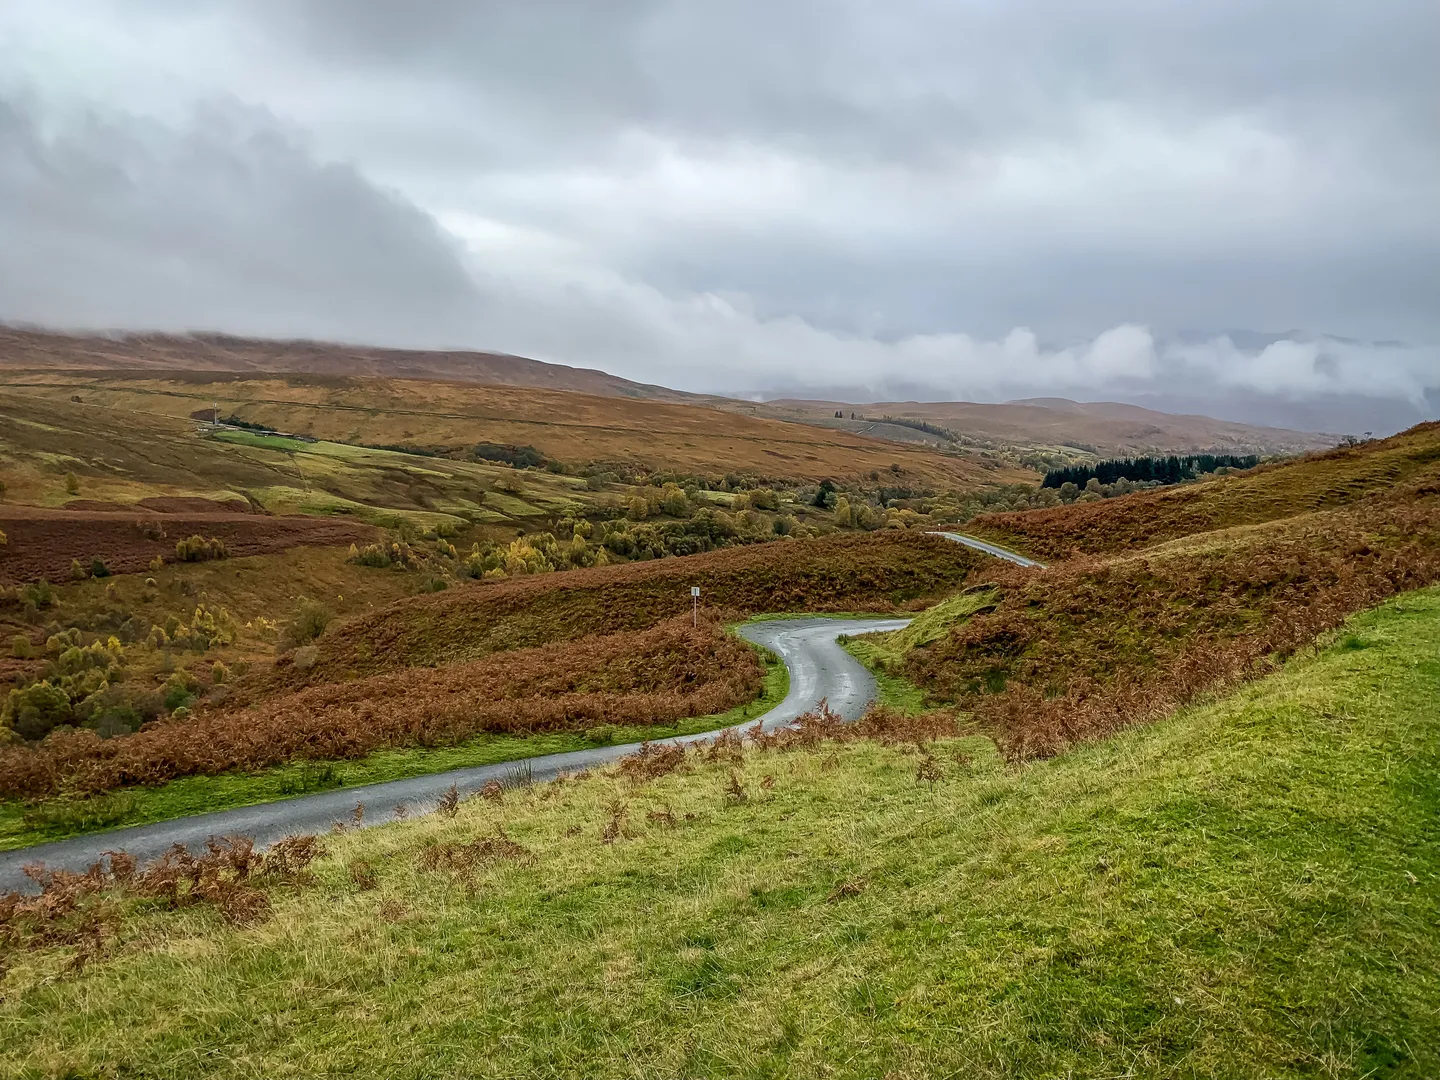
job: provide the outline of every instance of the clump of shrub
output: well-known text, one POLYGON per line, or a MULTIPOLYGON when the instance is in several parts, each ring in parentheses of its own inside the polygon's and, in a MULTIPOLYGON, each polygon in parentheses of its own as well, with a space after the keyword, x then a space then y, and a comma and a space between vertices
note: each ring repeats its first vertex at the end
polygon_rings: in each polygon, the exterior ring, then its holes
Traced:
POLYGON ((47 580, 42 579, 36 582, 21 587, 18 593, 18 598, 23 606, 37 610, 44 610, 54 607, 57 602, 53 588, 47 580))
POLYGON ((545 459, 542 453, 531 445, 520 446, 512 444, 501 444, 482 442, 471 448, 470 457, 474 460, 507 464, 517 468, 535 468, 544 464, 545 459))
POLYGON ((197 534, 176 543, 176 558, 183 562, 197 562, 227 558, 229 551, 221 538, 207 538, 197 534))
POLYGON ((0 721, 25 740, 39 740, 55 728, 70 723, 73 718, 70 695, 59 686, 48 682, 37 682, 25 687, 10 691, 0 716, 0 721))
POLYGON ((93 731, 103 739, 132 734, 148 721, 157 718, 164 710, 161 692, 121 683, 108 686, 75 707, 76 717, 81 727, 93 731))
POLYGON ((286 651, 306 645, 318 638, 333 619, 333 614, 327 606, 310 599, 303 599, 297 607, 294 616, 282 633, 280 641, 281 650, 286 651))
POLYGON ((460 576, 474 578, 501 578, 511 576, 542 574, 578 568, 607 565, 610 561, 601 545, 588 543, 585 537, 592 531, 589 523, 565 519, 569 538, 562 539, 548 532, 519 537, 505 546, 489 541, 474 544, 471 551, 456 569, 460 576))
POLYGON ((666 483, 661 489, 661 509, 664 514, 677 518, 688 518, 692 511, 691 503, 684 490, 674 483, 666 483))
POLYGON ((845 496, 840 496, 836 499, 833 515, 834 524, 843 528, 855 528, 869 531, 880 527, 884 522, 883 516, 869 503, 861 501, 853 502, 845 496))
POLYGON ((765 511, 779 511, 779 499, 776 493, 770 488, 758 488, 749 492, 745 498, 750 509, 765 511))
POLYGON ((159 702, 148 700, 143 692, 120 686, 125 676, 125 647, 114 637, 84 645, 80 631, 74 628, 49 637, 44 648, 50 658, 38 680, 11 690, 0 707, 0 724, 23 740, 42 740, 58 729, 75 726, 88 726, 108 734, 131 731, 159 712, 159 702))
POLYGON ((203 653, 213 646, 233 644, 237 634, 236 624, 227 608, 214 609, 201 604, 195 608, 188 626, 174 613, 166 617, 165 623, 151 626, 147 641, 152 648, 162 649, 167 647, 203 653))
POLYGON ((394 567, 405 568, 414 567, 422 561, 420 557, 405 539, 401 538, 388 544, 379 543, 366 545, 362 548, 352 543, 347 561, 363 566, 382 569, 394 567))
POLYGON ((180 669, 170 675, 162 689, 163 706, 174 714, 183 709, 188 711, 195 701, 200 687, 198 682, 190 672, 180 669))

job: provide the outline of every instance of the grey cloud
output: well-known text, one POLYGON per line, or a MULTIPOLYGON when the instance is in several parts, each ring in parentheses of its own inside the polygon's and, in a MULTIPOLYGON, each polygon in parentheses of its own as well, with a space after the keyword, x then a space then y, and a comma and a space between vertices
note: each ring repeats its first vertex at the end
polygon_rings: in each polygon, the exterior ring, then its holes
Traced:
POLYGON ((1440 133, 1435 112, 1440 12, 1429 0, 1175 3, 951 0, 701 4, 650 0, 596 6, 577 1, 521 5, 438 0, 412 5, 279 0, 234 9, 274 35, 278 54, 360 84, 375 77, 410 104, 403 124, 379 107, 343 147, 415 179, 428 205, 469 200, 480 212, 580 240, 603 264, 671 292, 746 292, 762 313, 794 312, 841 330, 880 326, 893 335, 961 328, 992 335, 1020 322, 1057 337, 1091 334, 1129 318, 1171 329, 1200 324, 1308 325, 1373 336, 1440 336, 1432 295, 1440 274, 1440 133), (757 189, 752 206, 669 207, 661 178, 670 153, 722 186, 726 154, 759 154, 751 169, 795 167, 822 205, 833 193, 855 192, 853 202, 788 216, 757 189), (660 145, 626 143, 639 132, 660 145))
POLYGON ((336 66, 409 72, 531 112, 553 131, 578 124, 651 126, 685 136, 772 139, 884 158, 1061 134, 1089 104, 1119 103, 1184 120, 1229 110, 1272 114, 1283 126, 1360 136, 1381 126, 1435 134, 1433 53, 1440 42, 1440 15, 1429 0, 1393 0, 1360 6, 1345 0, 1215 0, 1203 4, 1126 0, 1087 4, 1048 0, 998 5, 991 0, 912 0, 906 3, 738 0, 724 5, 638 0, 599 5, 576 0, 522 5, 439 0, 406 5, 335 0, 278 1, 247 7, 314 58, 336 66))
POLYGON ((276 335, 304 333, 357 339, 460 340, 474 334, 474 285, 461 263, 456 244, 426 215, 401 198, 378 190, 350 167, 316 162, 299 139, 265 114, 224 104, 207 107, 183 130, 115 113, 92 113, 78 120, 44 119, 33 101, 0 100, 0 287, 0 317, 61 325, 226 329, 276 335))
POLYGON ((0 37, 36 46, 12 53, 35 92, 0 117, 0 317, 76 325, 194 327, 507 350, 700 390, 915 387, 928 396, 986 398, 1052 394, 1141 398, 1203 379, 1221 416, 1253 408, 1329 416, 1348 399, 1397 417, 1434 412, 1440 355, 1287 333, 1279 344, 1212 329, 1297 327, 1367 337, 1440 341, 1440 168, 1435 51, 1440 12, 1430 0, 1241 2, 925 0, 704 4, 664 0, 502 2, 338 0, 76 1, 74 7, 0 9, 0 37), (60 124, 60 102, 85 97, 130 107, 60 124), (109 27, 117 45, 96 63, 91 41, 109 27))

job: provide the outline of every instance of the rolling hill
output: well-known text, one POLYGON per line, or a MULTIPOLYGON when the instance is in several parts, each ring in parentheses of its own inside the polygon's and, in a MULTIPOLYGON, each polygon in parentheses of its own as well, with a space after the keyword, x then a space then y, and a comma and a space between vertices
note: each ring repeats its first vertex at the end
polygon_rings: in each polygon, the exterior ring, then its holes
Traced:
POLYGON ((180 335, 155 333, 71 334, 0 325, 0 367, 101 370, 183 370, 193 372, 272 373, 386 377, 470 382, 496 386, 530 387, 660 401, 697 402, 714 399, 623 379, 601 371, 543 362, 507 354, 479 351, 409 350, 313 341, 254 339, 221 334, 180 335))
MULTIPOLYGON (((7 560, 28 559, 0 599, 15 686, 0 758, 0 846, 389 778, 746 720, 788 693, 774 666, 724 634, 723 621, 759 612, 918 611, 909 628, 849 643, 881 676, 882 705, 853 726, 813 713, 794 730, 671 752, 653 745, 616 765, 537 785, 523 764, 462 803, 458 787, 424 818, 405 805, 259 852, 240 836, 144 865, 116 850, 88 873, 35 873, 40 896, 0 895, 0 1064, 44 1075, 430 1075, 437 1069, 493 1075, 789 1075, 1316 1075, 1432 1076, 1437 1062, 1435 785, 1440 583, 1440 425, 1193 484, 972 519, 974 530, 1050 560, 1048 568, 1012 567, 931 535, 950 499, 889 497, 891 483, 972 483, 1015 474, 996 459, 670 402, 432 380, 300 374, 10 368, 0 411, 7 560), (675 486, 433 455, 481 439, 533 442, 560 461, 653 460, 659 468, 849 466, 888 460, 880 481, 844 489, 675 486), (718 526, 723 514, 739 545, 665 559, 638 545, 649 532, 718 526), (193 527, 235 543, 234 559, 144 562, 193 527), (82 546, 65 585, 33 583, 39 557, 67 560, 54 525, 69 518, 82 546), (196 422, 214 408, 320 441, 196 422), (712 611, 688 616, 696 582, 712 611), (386 527, 391 550, 357 545, 386 527), (417 520, 385 521, 407 499, 417 520)), ((1088 424, 1109 407, 1075 406, 1088 424)))
POLYGON ((997 404, 965 402, 886 402, 861 404, 833 401, 781 399, 753 407, 754 413, 804 421, 879 437, 944 444, 950 439, 905 424, 924 423, 959 437, 964 442, 990 447, 1011 444, 1028 447, 1072 448, 1105 457, 1218 450, 1268 455, 1297 453, 1336 445, 1337 436, 1234 423, 1196 415, 1176 415, 1116 402, 1081 403, 1061 398, 1040 398, 997 404))
MULTIPOLYGON (((779 400, 760 403, 692 393, 636 382, 602 372, 491 352, 389 349, 337 343, 255 339, 216 334, 70 334, 0 325, 0 368, 119 374, 145 372, 154 377, 239 375, 251 379, 266 374, 450 382, 546 391, 571 391, 593 396, 704 406, 761 419, 794 421, 900 443, 997 448, 1066 448, 1107 456, 1220 449, 1268 454, 1293 453, 1335 445, 1336 437, 1228 422, 1197 415, 1175 415, 1118 403, 1080 403, 1060 398, 1040 398, 1003 404, 964 402, 889 402, 862 404, 823 400, 779 400), (917 429, 916 423, 930 424, 960 437, 956 441, 917 429)), ((507 406, 522 399, 512 394, 507 406)), ((553 400, 540 398, 543 409, 553 400)))
POLYGON ((1351 505, 1369 497, 1394 496, 1414 487, 1416 495, 1433 494, 1440 479, 1440 422, 1429 422, 1389 438, 1277 463, 1202 483, 1138 493, 1121 499, 1091 502, 1018 513, 981 515, 969 524, 977 533, 1045 559, 1116 553, 1237 526, 1256 525, 1321 510, 1351 505))
POLYGON ((685 404, 528 387, 484 386, 466 383, 334 375, 185 372, 156 370, 43 370, 0 368, 0 385, 12 394, 133 414, 183 419, 220 413, 285 431, 343 443, 462 450, 482 442, 534 446, 547 457, 578 467, 600 463, 721 478, 726 472, 797 481, 878 479, 881 473, 908 487, 962 490, 993 483, 1035 482, 1036 475, 975 452, 941 452, 931 446, 895 444, 861 435, 685 404))
POLYGON ((968 526, 973 532, 1049 562, 1039 571, 999 565, 984 567, 969 593, 925 616, 923 635, 912 631, 880 641, 876 659, 924 690, 929 702, 963 708, 1015 757, 1043 755, 1165 714, 1203 694, 1274 669, 1275 658, 1293 655, 1350 616, 1401 592, 1440 582, 1440 423, 1427 423, 1388 439, 1311 455, 1203 482, 1044 509, 977 516, 968 526))

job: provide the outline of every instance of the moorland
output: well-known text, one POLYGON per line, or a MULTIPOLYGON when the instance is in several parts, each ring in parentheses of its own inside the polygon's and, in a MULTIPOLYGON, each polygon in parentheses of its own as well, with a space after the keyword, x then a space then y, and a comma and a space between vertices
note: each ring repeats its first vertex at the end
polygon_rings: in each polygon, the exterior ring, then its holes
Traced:
POLYGON ((910 616, 909 626, 845 643, 876 675, 880 701, 855 725, 819 709, 788 730, 683 747, 649 745, 611 767, 553 782, 498 784, 432 812, 256 849, 239 837, 140 866, 118 853, 84 873, 35 871, 34 890, 0 900, 0 1061, 35 1075, 794 1075, 1430 1076, 1440 1069, 1440 845, 1434 837, 1440 682, 1440 424, 1169 483, 1043 487, 1034 465, 1096 460, 1082 448, 907 445, 694 403, 448 383, 402 378, 109 368, 10 370, 0 416, 5 631, 13 643, 0 758, 0 843, 10 846, 420 771, 724 726, 756 716, 783 695, 784 668, 729 632, 737 621, 763 614, 860 611, 910 616), (1046 564, 1016 567, 931 534, 961 527, 1046 564), (500 427, 528 401, 585 432, 500 427))

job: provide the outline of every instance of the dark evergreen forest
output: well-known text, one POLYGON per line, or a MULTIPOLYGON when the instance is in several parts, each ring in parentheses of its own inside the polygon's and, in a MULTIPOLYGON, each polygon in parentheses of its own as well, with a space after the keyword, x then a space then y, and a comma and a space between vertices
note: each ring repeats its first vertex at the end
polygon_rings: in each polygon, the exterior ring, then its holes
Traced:
POLYGON ((1058 488, 1068 481, 1083 488, 1092 477, 1107 485, 1123 477, 1133 482, 1149 481, 1164 484, 1178 483, 1221 468, 1248 469, 1257 465, 1260 459, 1254 455, 1199 454, 1186 456, 1142 457, 1104 460, 1092 465, 1076 465, 1047 471, 1041 487, 1058 488))

